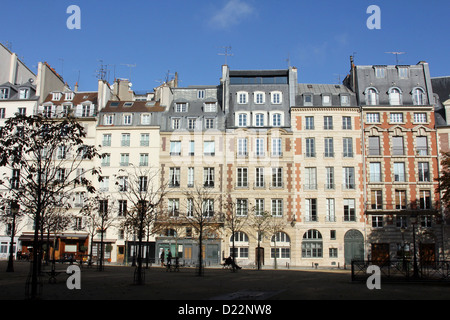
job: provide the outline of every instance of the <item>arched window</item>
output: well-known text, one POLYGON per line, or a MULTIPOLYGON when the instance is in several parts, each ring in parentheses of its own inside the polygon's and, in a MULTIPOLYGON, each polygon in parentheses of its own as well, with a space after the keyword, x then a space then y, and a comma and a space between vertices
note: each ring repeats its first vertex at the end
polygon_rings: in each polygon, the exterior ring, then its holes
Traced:
POLYGON ((365 92, 366 98, 366 105, 377 105, 378 103, 378 91, 374 88, 367 88, 365 92))
POLYGON ((230 243, 234 242, 233 241, 233 237, 235 242, 249 242, 249 238, 247 234, 239 231, 240 232, 235 232, 230 238, 230 243))
POLYGON ((290 237, 284 232, 281 231, 276 233, 271 237, 271 257, 272 259, 276 258, 289 259, 290 257, 290 237))
POLYGON ((419 88, 414 88, 412 91, 413 104, 416 105, 425 105, 426 100, 425 95, 423 89, 419 88))
POLYGON ((389 101, 390 105, 401 105, 402 103, 402 97, 400 89, 396 88, 392 88, 388 91, 389 97, 389 101))
POLYGON ((235 232, 230 238, 230 256, 233 257, 243 259, 247 259, 249 255, 249 250, 248 246, 249 238, 247 234, 239 231, 240 232, 235 232), (234 246, 235 244, 234 251, 234 255, 233 252, 233 238, 234 240, 234 246))
POLYGON ((281 231, 276 233, 272 236, 271 241, 272 243, 276 243, 278 245, 286 244, 289 245, 290 243, 290 239, 289 235, 284 232, 281 231))
POLYGON ((302 244, 302 257, 305 258, 322 258, 323 256, 323 244, 322 237, 321 233, 317 230, 313 229, 311 229, 304 233, 302 244))

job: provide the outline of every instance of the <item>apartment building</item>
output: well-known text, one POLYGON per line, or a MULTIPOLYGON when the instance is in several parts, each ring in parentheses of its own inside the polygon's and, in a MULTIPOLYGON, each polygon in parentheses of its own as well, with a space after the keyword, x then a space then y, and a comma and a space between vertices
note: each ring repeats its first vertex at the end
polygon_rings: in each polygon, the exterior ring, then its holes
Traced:
POLYGON ((420 61, 417 65, 408 65, 388 66, 384 65, 352 66, 349 83, 356 93, 361 110, 363 138, 365 200, 369 231, 367 236, 368 250, 367 256, 372 259, 383 261, 412 255, 415 249, 423 261, 443 258, 443 245, 442 224, 437 178, 439 174, 437 135, 435 120, 434 99, 428 64, 420 61))

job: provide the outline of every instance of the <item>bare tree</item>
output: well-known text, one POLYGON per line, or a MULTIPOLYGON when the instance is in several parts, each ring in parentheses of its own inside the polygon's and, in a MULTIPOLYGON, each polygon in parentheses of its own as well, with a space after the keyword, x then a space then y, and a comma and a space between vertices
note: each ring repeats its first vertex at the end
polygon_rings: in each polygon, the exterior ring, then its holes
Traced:
MULTIPOLYGON (((13 175, 5 173, 0 182, 3 187, 7 189, 11 199, 16 200, 22 209, 31 214, 34 220, 35 228, 33 250, 33 262, 31 280, 31 298, 38 298, 38 270, 40 265, 42 250, 38 235, 41 230, 42 219, 47 209, 53 207, 58 201, 58 195, 69 193, 79 186, 83 186, 91 193, 94 189, 90 181, 82 174, 87 170, 81 170, 85 161, 99 156, 95 147, 86 145, 83 140, 86 136, 85 128, 72 117, 54 119, 38 116, 27 116, 19 114, 6 120, 0 132, 0 165, 10 170, 13 175)), ((99 173, 93 167, 90 171, 93 175, 99 173)))
POLYGON ((196 233, 197 237, 199 250, 198 251, 198 269, 197 275, 202 276, 203 274, 203 241, 223 226, 223 219, 224 221, 222 210, 218 210, 215 208, 220 208, 221 199, 219 195, 213 193, 211 189, 203 186, 194 185, 194 189, 184 192, 184 194, 188 202, 188 209, 186 215, 186 223, 191 226, 196 233))
POLYGON ((261 240, 266 232, 269 228, 271 216, 269 212, 262 210, 263 209, 256 206, 252 208, 252 214, 249 220, 249 226, 256 231, 257 243, 257 254, 256 258, 257 262, 257 269, 260 270, 261 268, 261 240))
POLYGON ((224 228, 229 229, 231 233, 232 245, 232 254, 231 254, 233 262, 232 266, 233 266, 232 270, 236 272, 236 268, 235 253, 236 255, 235 239, 238 235, 239 231, 240 233, 247 224, 249 209, 249 204, 247 199, 236 199, 235 203, 229 193, 226 200, 224 204, 224 228))
POLYGON ((124 223, 128 228, 136 230, 138 238, 137 259, 137 268, 135 272, 135 283, 139 285, 144 284, 144 269, 142 268, 143 256, 143 241, 146 231, 150 232, 151 228, 149 227, 155 220, 164 198, 166 194, 166 190, 165 185, 160 183, 160 174, 159 169, 130 166, 127 170, 123 169, 118 171, 116 184, 119 188, 119 192, 122 192, 130 203, 130 210, 127 210, 124 223))

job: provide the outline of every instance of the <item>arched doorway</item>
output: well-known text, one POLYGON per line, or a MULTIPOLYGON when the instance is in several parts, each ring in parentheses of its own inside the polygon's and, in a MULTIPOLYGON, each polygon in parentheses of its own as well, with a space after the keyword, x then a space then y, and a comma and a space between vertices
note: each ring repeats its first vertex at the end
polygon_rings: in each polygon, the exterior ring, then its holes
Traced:
POLYGON ((362 233, 357 230, 353 229, 348 231, 347 231, 344 237, 344 248, 345 264, 350 265, 352 260, 364 260, 364 238, 362 233))

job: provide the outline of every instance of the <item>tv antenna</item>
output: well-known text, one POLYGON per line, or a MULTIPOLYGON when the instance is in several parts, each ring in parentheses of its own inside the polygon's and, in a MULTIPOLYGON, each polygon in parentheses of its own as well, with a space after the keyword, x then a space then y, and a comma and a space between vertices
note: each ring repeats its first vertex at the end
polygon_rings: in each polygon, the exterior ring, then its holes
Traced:
POLYGON ((106 65, 103 64, 103 60, 97 60, 100 62, 100 66, 98 70, 97 71, 97 79, 102 80, 106 80, 107 70, 106 65))
POLYGON ((289 69, 291 66, 291 62, 290 55, 289 53, 288 56, 285 60, 287 62, 288 66, 289 69))
POLYGON ((131 81, 131 76, 132 68, 136 67, 136 63, 134 64, 120 64, 126 66, 130 68, 130 72, 129 81, 131 81))
POLYGON ((399 61, 398 59, 398 55, 404 54, 407 52, 384 52, 387 53, 394 54, 396 57, 396 65, 398 65, 399 61))
POLYGON ((221 48, 224 48, 225 53, 220 53, 217 55, 221 55, 225 56, 225 65, 227 65, 227 57, 229 56, 233 56, 233 54, 227 52, 230 50, 231 52, 231 46, 225 46, 221 48))

